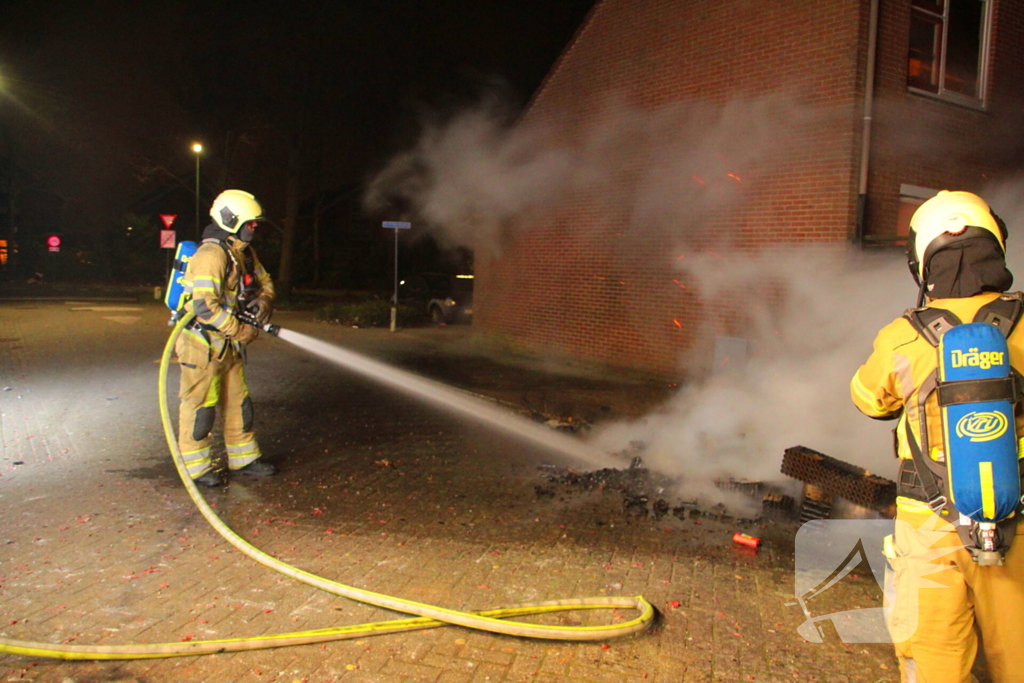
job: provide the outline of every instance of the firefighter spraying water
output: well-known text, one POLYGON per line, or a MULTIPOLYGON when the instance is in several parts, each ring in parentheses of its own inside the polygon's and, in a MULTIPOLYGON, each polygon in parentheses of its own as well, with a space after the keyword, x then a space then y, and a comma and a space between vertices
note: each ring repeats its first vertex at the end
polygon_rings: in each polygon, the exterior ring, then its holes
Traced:
POLYGON ((178 340, 176 351, 181 368, 179 442, 190 476, 203 486, 213 487, 223 484, 222 476, 213 466, 210 438, 218 409, 222 414, 228 470, 234 473, 259 477, 273 475, 277 469, 260 458, 262 454, 254 433, 254 408, 245 379, 246 346, 258 336, 259 325, 268 323, 273 309, 274 289, 271 277, 263 267, 251 245, 259 222, 264 219, 262 207, 251 194, 240 190, 227 190, 216 198, 209 213, 213 221, 204 231, 202 243, 197 248, 186 242, 179 249, 166 300, 176 318, 187 312, 195 314, 192 322, 178 340))
POLYGON ((895 592, 890 629, 904 681, 968 681, 978 647, 977 629, 981 632, 988 664, 995 681, 1024 681, 1024 661, 1013 652, 1024 627, 1024 542, 1018 539, 1024 529, 1018 522, 1022 513, 1019 435, 1024 427, 1024 412, 1021 408, 1022 384, 1019 368, 1024 368, 1024 334, 1018 324, 1024 309, 1021 293, 1003 294, 1013 282, 1005 263, 1006 227, 983 200, 970 192, 942 192, 919 207, 912 219, 907 251, 912 276, 920 286, 919 306, 879 331, 872 354, 850 382, 853 402, 864 414, 877 419, 898 419, 894 434, 900 459, 896 535, 886 538, 885 551, 893 568, 895 592), (933 561, 936 546, 950 550, 942 559, 933 561), (920 589, 920 577, 927 575, 935 588, 920 589))
POLYGON ((343 584, 298 569, 253 547, 225 524, 200 494, 197 484, 209 486, 223 483, 211 468, 208 438, 216 406, 224 410, 230 470, 243 473, 255 465, 263 465, 251 429, 251 407, 242 370, 246 344, 262 331, 372 379, 566 457, 590 464, 609 464, 610 456, 595 455, 585 444, 458 391, 335 346, 269 323, 273 290, 270 280, 248 245, 261 210, 250 194, 232 190, 219 196, 212 212, 216 224, 208 229, 202 246, 186 243, 179 247, 166 298, 174 326, 161 358, 159 390, 160 412, 167 444, 182 482, 200 513, 236 549, 272 570, 330 593, 391 610, 412 614, 413 618, 258 637, 139 645, 99 645, 38 643, 0 638, 0 653, 66 659, 93 660, 132 659, 222 653, 323 642, 452 625, 510 635, 555 640, 602 640, 643 631, 654 621, 654 607, 641 596, 555 599, 475 612, 465 612, 394 597, 343 584), (570 610, 612 610, 617 618, 610 624, 589 626, 565 626, 516 621, 518 617, 570 610), (167 400, 167 378, 173 352, 181 365, 181 429, 174 429, 167 400), (622 621, 620 610, 635 610, 636 617, 622 621), (216 481, 203 481, 210 474, 216 475, 216 481))

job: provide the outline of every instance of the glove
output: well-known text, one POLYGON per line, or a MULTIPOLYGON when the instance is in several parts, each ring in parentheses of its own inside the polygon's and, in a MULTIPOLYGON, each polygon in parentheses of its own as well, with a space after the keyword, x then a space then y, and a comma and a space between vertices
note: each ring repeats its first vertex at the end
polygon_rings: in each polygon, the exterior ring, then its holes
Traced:
POLYGON ((248 309, 243 310, 236 310, 234 314, 237 319, 242 325, 259 326, 259 322, 253 312, 248 309))
POLYGON ((268 296, 260 295, 248 306, 248 311, 254 315, 260 325, 264 325, 268 323, 271 317, 273 310, 272 300, 268 296))
POLYGON ((249 324, 243 324, 235 335, 233 339, 241 344, 246 345, 255 340, 259 335, 259 329, 249 324))

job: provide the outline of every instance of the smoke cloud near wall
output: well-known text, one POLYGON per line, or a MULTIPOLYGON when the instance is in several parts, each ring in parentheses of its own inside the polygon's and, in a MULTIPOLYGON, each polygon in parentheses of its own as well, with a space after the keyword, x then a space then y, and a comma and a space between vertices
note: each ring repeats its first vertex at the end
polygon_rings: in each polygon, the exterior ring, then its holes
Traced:
POLYGON ((532 118, 510 123, 511 116, 498 97, 485 97, 478 106, 444 119, 424 121, 422 135, 413 148, 395 156, 368 184, 363 203, 369 212, 411 219, 448 243, 499 254, 507 234, 532 223, 576 192, 598 193, 625 180, 641 188, 632 207, 631 226, 637 229, 659 229, 681 234, 695 228, 704 212, 736 201, 742 181, 750 181, 762 162, 785 148, 794 131, 811 117, 787 97, 775 96, 714 105, 703 103, 675 103, 646 111, 620 101, 610 102, 588 117, 588 126, 581 132, 549 119, 532 118))
POLYGON ((801 444, 889 477, 893 469, 890 424, 871 420, 860 414, 851 402, 848 382, 870 353, 875 332, 914 304, 916 291, 903 260, 891 254, 869 256, 842 248, 789 248, 755 254, 709 257, 686 264, 689 274, 700 282, 701 296, 713 298, 721 289, 749 291, 743 306, 752 323, 742 331, 749 350, 747 359, 729 358, 729 365, 682 389, 676 397, 653 414, 635 422, 614 424, 600 428, 593 438, 602 449, 614 450, 638 441, 645 443, 644 460, 654 469, 683 478, 682 495, 718 499, 711 482, 718 476, 772 481, 784 478, 778 473, 784 449, 801 444), (775 302, 758 296, 769 282, 786 292, 775 302))
POLYGON ((1006 222, 1008 231, 1007 250, 1007 263, 1010 270, 1015 275, 1014 290, 1024 290, 1024 175, 999 182, 991 183, 979 191, 981 195, 995 212, 1006 222))
MULTIPOLYGON (((851 376, 867 358, 876 332, 916 303, 917 292, 901 253, 868 254, 847 248, 786 248, 775 251, 694 258, 686 264, 689 275, 699 282, 702 298, 713 299, 718 293, 739 290, 753 293, 743 301, 751 322, 742 335, 752 351, 742 367, 713 372, 707 378, 684 388, 673 400, 639 421, 605 425, 593 437, 599 448, 615 451, 640 441, 645 444, 645 460, 652 468, 683 479, 680 494, 716 501, 723 497, 711 484, 716 477, 778 480, 781 455, 788 446, 805 445, 889 478, 895 478, 891 430, 895 423, 870 420, 853 407, 848 389, 851 376), (785 295, 776 303, 756 296, 769 283, 780 283, 785 295)), ((1007 222, 1009 233, 1007 260, 1019 290, 1024 284, 1024 179, 981 188, 980 193, 1007 222)))
MULTIPOLYGON (((784 449, 802 444, 891 478, 895 476, 890 431, 895 424, 868 419, 853 407, 849 394, 849 379, 869 355, 876 331, 915 304, 917 292, 901 255, 892 253, 870 255, 844 247, 786 247, 754 254, 726 250, 685 259, 685 276, 704 301, 739 292, 750 323, 741 333, 748 351, 745 365, 731 359, 732 371, 716 369, 682 389, 674 399, 641 420, 603 425, 590 438, 597 447, 614 453, 642 441, 646 465, 684 481, 679 494, 721 500, 712 482, 717 477, 777 480, 784 449)), ((506 115, 494 101, 439 123, 426 124, 418 145, 395 158, 369 185, 365 202, 372 211, 396 210, 427 224, 448 242, 498 251, 506 235, 532 223, 575 192, 613 186, 626 175, 636 182, 631 213, 633 230, 666 230, 681 247, 706 211, 733 207, 743 200, 736 169, 743 169, 746 189, 771 170, 800 125, 822 123, 822 112, 812 114, 781 97, 719 105, 673 104, 650 112, 614 103, 593 116, 593 125, 574 137, 557 124, 530 121, 509 126, 506 115)), ((1010 223, 1011 267, 1024 282, 1024 183, 992 189, 988 200, 1010 223)), ((720 333, 710 322, 689 355, 712 358, 720 333)))

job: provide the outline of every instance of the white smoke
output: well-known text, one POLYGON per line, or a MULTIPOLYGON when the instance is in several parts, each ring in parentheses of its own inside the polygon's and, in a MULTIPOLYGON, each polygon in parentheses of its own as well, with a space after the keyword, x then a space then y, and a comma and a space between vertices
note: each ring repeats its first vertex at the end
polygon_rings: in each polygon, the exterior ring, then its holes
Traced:
MULTIPOLYGON (((776 480, 785 448, 802 444, 892 479, 894 470, 890 430, 894 424, 871 420, 856 411, 849 397, 849 380, 869 354, 877 330, 915 304, 917 292, 901 254, 868 255, 846 247, 813 248, 790 245, 757 254, 732 252, 727 243, 713 254, 685 258, 685 282, 707 303, 724 296, 740 297, 743 315, 751 321, 740 333, 750 351, 742 370, 711 373, 685 387, 674 399, 641 420, 604 425, 591 438, 610 453, 643 441, 647 465, 685 481, 683 494, 715 494, 711 481, 718 476, 776 480)), ((775 97, 717 106, 679 102, 651 111, 614 103, 588 114, 586 127, 535 116, 510 126, 492 103, 439 124, 428 125, 416 148, 395 158, 369 186, 365 203, 375 211, 396 206, 427 224, 450 241, 476 248, 500 250, 503 239, 584 191, 590 200, 606 191, 618 200, 627 195, 627 229, 641 243, 647 231, 658 230, 682 246, 698 231, 709 211, 738 208, 744 194, 786 160, 790 141, 805 126, 827 125, 828 111, 808 112, 785 98, 775 97)), ((1024 237, 1012 238, 1016 218, 1024 219, 1024 184, 993 188, 988 201, 1011 223, 1010 264, 1024 261, 1024 237)), ((686 367, 709 363, 720 331, 710 321, 686 357, 686 367)), ((784 241, 787 226, 777 226, 784 241)))
POLYGON ((985 199, 993 210, 1004 220, 1008 228, 1007 251, 1007 262, 1009 269, 1015 276, 1015 290, 1024 290, 1024 175, 1002 181, 991 183, 980 191, 980 195, 985 199))
POLYGON ((637 187, 629 223, 634 229, 686 231, 699 224, 699 218, 709 210, 734 201, 742 182, 758 172, 761 160, 785 148, 789 134, 810 119, 805 111, 783 96, 774 96, 720 105, 675 102, 650 111, 615 101, 591 113, 583 131, 562 122, 537 116, 510 125, 507 110, 497 98, 486 98, 479 106, 442 121, 425 121, 422 135, 413 149, 396 155, 368 185, 363 202, 369 212, 412 218, 444 241, 498 254, 507 235, 560 205, 574 193, 586 192, 591 196, 629 184, 637 187))
MULTIPOLYGON (((752 323, 742 332, 750 350, 746 362, 692 383, 658 411, 638 421, 607 425, 593 436, 600 447, 615 451, 637 441, 645 443, 644 458, 649 467, 684 479, 683 493, 715 497, 710 483, 719 476, 778 481, 781 456, 787 447, 803 445, 892 478, 891 423, 879 423, 860 414, 851 402, 848 386, 854 372, 868 357, 875 332, 914 304, 916 291, 903 259, 891 254, 870 256, 843 248, 786 248, 754 255, 704 256, 687 263, 688 274, 700 282, 701 295, 712 300, 721 291, 750 291, 742 306, 752 323), (773 301, 762 296, 770 284, 785 293, 773 301)), ((709 338, 703 348, 715 344, 709 338)))

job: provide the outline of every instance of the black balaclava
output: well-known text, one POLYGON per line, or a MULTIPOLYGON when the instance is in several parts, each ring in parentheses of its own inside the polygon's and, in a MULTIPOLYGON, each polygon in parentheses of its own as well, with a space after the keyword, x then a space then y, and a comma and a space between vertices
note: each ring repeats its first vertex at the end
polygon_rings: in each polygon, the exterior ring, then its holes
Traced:
POLYGON ((254 235, 253 231, 242 228, 237 236, 221 228, 216 223, 212 223, 206 227, 202 236, 202 240, 211 239, 216 239, 233 246, 237 241, 238 248, 244 250, 248 245, 254 235), (248 232, 248 239, 245 239, 244 232, 248 232))
POLYGON ((985 292, 1005 292, 1012 286, 1013 276, 1006 267, 1004 252, 996 240, 988 237, 970 237, 953 243, 943 248, 930 257, 927 270, 925 293, 928 298, 966 298, 985 292))
POLYGON ((211 223, 206 227, 202 236, 202 239, 216 239, 220 241, 226 241, 228 237, 234 236, 232 234, 221 228, 215 223, 211 223))

